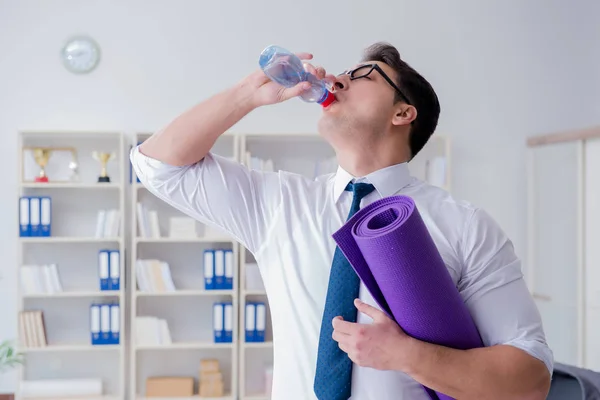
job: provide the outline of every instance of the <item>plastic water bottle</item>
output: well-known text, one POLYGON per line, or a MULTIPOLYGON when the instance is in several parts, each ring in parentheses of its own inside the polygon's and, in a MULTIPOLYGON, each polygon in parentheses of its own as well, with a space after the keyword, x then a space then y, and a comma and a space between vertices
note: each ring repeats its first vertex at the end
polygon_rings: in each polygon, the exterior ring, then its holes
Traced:
POLYGON ((335 99, 334 94, 329 91, 324 81, 305 71, 302 61, 293 53, 285 49, 275 45, 271 45, 264 49, 261 54, 259 60, 259 64, 264 73, 273 81, 287 88, 293 87, 302 81, 307 81, 311 83, 311 88, 303 92, 300 96, 305 102, 315 102, 325 107, 331 104, 335 99))

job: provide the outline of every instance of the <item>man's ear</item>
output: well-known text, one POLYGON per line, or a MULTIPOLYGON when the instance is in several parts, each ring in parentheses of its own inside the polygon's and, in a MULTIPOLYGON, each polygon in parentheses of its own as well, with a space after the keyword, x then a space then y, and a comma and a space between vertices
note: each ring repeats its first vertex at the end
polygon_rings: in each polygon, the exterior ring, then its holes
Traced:
POLYGON ((404 104, 400 104, 396 109, 392 120, 392 124, 397 126, 404 125, 409 125, 416 119, 417 115, 417 111, 415 107, 410 105, 404 104))

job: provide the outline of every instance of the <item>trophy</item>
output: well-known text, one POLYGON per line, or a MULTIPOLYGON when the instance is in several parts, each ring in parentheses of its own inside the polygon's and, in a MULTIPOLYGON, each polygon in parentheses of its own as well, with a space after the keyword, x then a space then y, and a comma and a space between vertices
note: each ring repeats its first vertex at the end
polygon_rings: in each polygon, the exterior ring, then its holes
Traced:
POLYGON ((94 151, 92 154, 95 159, 100 162, 102 167, 100 175, 98 178, 98 182, 101 183, 106 182, 110 182, 110 178, 107 174, 106 164, 115 157, 115 153, 111 153, 94 151))
POLYGON ((33 148, 33 156, 35 161, 40 168, 39 176, 35 177, 35 182, 41 182, 45 183, 49 181, 46 173, 45 169, 48 163, 52 150, 47 148, 36 147, 38 148, 33 148))

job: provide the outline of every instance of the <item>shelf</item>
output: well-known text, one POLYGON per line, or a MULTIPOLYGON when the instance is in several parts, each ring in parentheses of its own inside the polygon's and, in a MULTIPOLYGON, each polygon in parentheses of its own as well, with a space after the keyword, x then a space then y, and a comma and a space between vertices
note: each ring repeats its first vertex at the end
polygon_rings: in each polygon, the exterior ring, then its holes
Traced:
POLYGON ((180 238, 163 237, 157 238, 146 238, 138 237, 135 239, 136 243, 232 243, 235 241, 233 239, 224 237, 202 237, 180 238))
POLYGON ((268 349, 272 349, 273 345, 273 341, 269 341, 265 342, 253 342, 245 343, 247 342, 242 342, 242 347, 248 348, 252 348, 261 349, 261 348, 268 349))
POLYGON ((68 182, 62 183, 58 182, 50 183, 23 182, 19 185, 23 188, 50 189, 90 189, 94 190, 115 189, 121 189, 121 183, 72 183, 68 182))
POLYGON ((245 290, 244 292, 243 290, 243 295, 249 296, 256 295, 266 295, 266 291, 264 290, 245 290))
POLYGON ((183 296, 221 296, 225 295, 234 296, 236 292, 233 290, 179 290, 171 292, 142 292, 138 291, 134 294, 138 297, 167 297, 174 296, 172 297, 183 296))
POLYGON ((171 397, 167 398, 157 397, 151 397, 137 396, 135 400, 234 400, 234 398, 228 393, 221 397, 202 397, 198 395, 193 396, 189 397, 171 397))
POLYGON ((19 237, 19 240, 24 243, 97 243, 116 242, 120 242, 122 239, 117 237, 113 238, 107 238, 85 237, 69 237, 51 236, 49 237, 19 237))
POLYGON ((137 346, 135 350, 179 350, 212 349, 232 349, 236 343, 225 343, 203 342, 185 342, 183 343, 175 343, 163 345, 149 345, 137 346))
MULTIPOLYGON (((20 397, 21 400, 66 400, 64 399, 73 400, 123 400, 117 396, 113 396, 107 395, 109 396, 88 396, 62 397, 20 397)), ((154 397, 152 400, 156 400, 154 397)))
POLYGON ((48 293, 44 293, 32 294, 24 295, 23 298, 75 298, 98 297, 117 297, 121 295, 122 291, 64 291, 66 292, 48 293))
POLYGON ((120 140, 122 136, 122 132, 110 131, 88 131, 66 130, 47 131, 43 130, 25 130, 20 132, 21 136, 25 139, 92 139, 96 140, 100 139, 107 140, 120 140))
MULTIPOLYGON (((18 218, 21 214, 22 196, 50 197, 49 210, 41 205, 37 214, 40 224, 48 214, 52 236, 21 237, 17 232, 18 255, 14 266, 17 297, 17 351, 25 355, 26 359, 17 377, 18 381, 48 379, 75 379, 79 377, 97 377, 102 379, 103 391, 95 395, 82 395, 68 398, 72 400, 122 400, 126 398, 127 383, 126 378, 129 343, 127 317, 130 298, 126 289, 127 263, 125 259, 129 247, 127 195, 130 163, 127 157, 128 139, 121 131, 19 131, 19 160, 16 174, 18 218), (119 270, 120 290, 100 290, 100 263, 99 252, 104 249, 120 251, 120 260, 112 259, 112 278, 116 278, 115 267, 119 270), (92 316, 108 322, 107 328, 119 329, 118 344, 92 345, 92 325, 100 328, 98 320, 92 321, 92 316), (108 237, 96 236, 100 210, 114 210, 119 212, 119 220, 109 220, 118 224, 118 230, 106 230, 108 237), (35 182, 40 169, 35 148, 52 148, 47 164, 48 182, 35 182), (94 152, 109 152, 115 156, 106 166, 111 182, 97 182, 102 166, 94 152), (95 303, 119 306, 109 309, 109 319, 104 308, 99 314, 90 306, 95 303), (73 160, 76 164, 78 179, 70 179, 73 175, 73 160), (38 343, 48 343, 44 346, 34 346, 38 343), (51 292, 56 288, 63 288, 57 292, 51 292)), ((30 393, 30 396, 16 396, 21 400, 63 400, 62 396, 30 393)))
POLYGON ((99 351, 110 351, 117 350, 121 349, 121 345, 50 345, 43 347, 21 348, 17 350, 24 353, 32 353, 55 352, 76 352, 99 351))
POLYGON ((256 394, 258 395, 254 395, 246 396, 242 397, 243 400, 271 400, 271 397, 266 395, 267 394, 256 394))

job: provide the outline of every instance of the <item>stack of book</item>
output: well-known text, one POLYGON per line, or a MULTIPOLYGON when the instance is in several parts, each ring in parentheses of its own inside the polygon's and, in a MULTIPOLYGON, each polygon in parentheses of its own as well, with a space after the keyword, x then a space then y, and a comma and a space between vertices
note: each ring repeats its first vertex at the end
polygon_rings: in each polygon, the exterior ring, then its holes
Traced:
POLYGON ((43 311, 39 310, 32 310, 30 311, 23 311, 19 313, 19 327, 22 346, 28 348, 46 347, 47 345, 46 332, 43 311))
POLYGON ((148 210, 142 203, 138 202, 136 206, 138 229, 138 236, 145 238, 160 238, 161 236, 158 214, 156 210, 148 210))
POLYGON ((95 235, 96 238, 115 238, 120 235, 121 215, 120 211, 115 209, 109 209, 107 210, 99 210, 97 216, 97 221, 95 235))
POLYGON ((172 278, 169 264, 159 260, 150 259, 146 260, 138 259, 136 262, 136 275, 138 290, 144 292, 172 292, 176 290, 172 278))
POLYGON ((49 294, 61 292, 63 291, 61 282, 59 278, 57 266, 56 264, 51 264, 49 265, 23 265, 20 270, 21 288, 25 296, 36 294, 49 294))
POLYGON ((145 346, 168 345, 172 344, 172 341, 168 324, 166 320, 151 316, 139 316, 141 317, 136 317, 135 328, 136 341, 139 346, 145 346))

